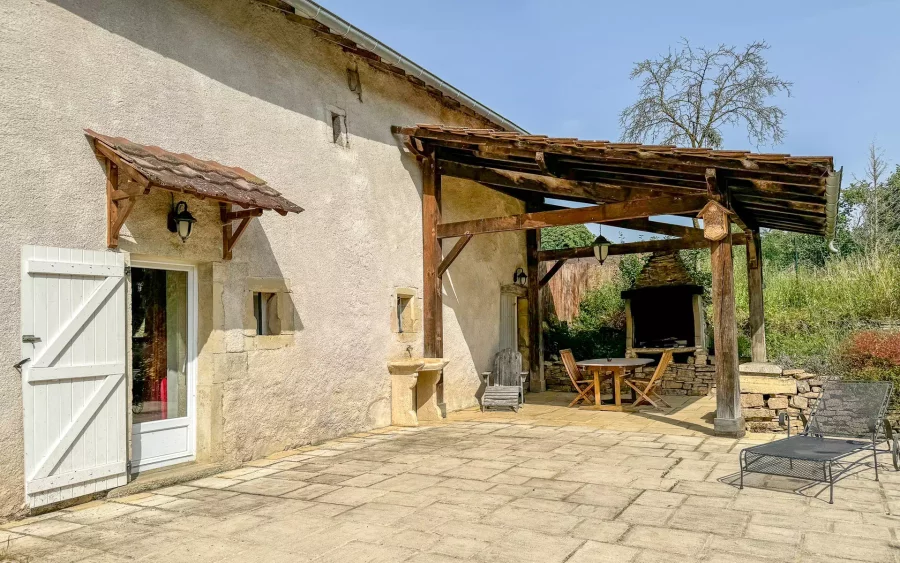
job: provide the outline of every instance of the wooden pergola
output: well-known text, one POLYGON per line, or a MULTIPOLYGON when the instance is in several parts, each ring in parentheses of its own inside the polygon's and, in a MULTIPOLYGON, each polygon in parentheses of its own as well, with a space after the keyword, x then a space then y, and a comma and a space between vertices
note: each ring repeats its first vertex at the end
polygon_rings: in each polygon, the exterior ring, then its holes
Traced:
POLYGON ((540 251, 540 229, 555 226, 598 223, 676 237, 668 239, 609 245, 609 255, 710 247, 711 251, 714 337, 717 393, 716 432, 723 435, 743 435, 744 427, 741 411, 732 251, 733 244, 746 245, 753 361, 766 361, 760 228, 768 228, 833 237, 841 174, 830 157, 794 157, 787 155, 578 140, 491 130, 431 125, 392 128, 421 163, 423 174, 424 345, 426 357, 443 356, 442 276, 474 235, 526 230, 530 351, 531 391, 543 391, 540 290, 569 258, 594 256, 594 247, 540 251), (446 223, 441 221, 441 179, 444 175, 471 180, 525 202, 525 214, 446 223), (659 214, 704 218, 702 229, 650 221, 659 214), (544 197, 593 204, 587 207, 571 208, 548 205, 544 197), (541 280, 538 267, 541 261, 555 262, 541 280), (441 243, 446 239, 457 239, 445 256, 441 243), (742 232, 733 234, 732 223, 742 232))

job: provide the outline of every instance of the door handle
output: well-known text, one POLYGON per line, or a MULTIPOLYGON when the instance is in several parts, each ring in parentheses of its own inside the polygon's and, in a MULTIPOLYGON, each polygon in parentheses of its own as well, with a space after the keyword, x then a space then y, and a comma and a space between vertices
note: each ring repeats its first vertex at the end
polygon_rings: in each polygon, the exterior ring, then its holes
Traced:
POLYGON ((26 358, 14 364, 13 365, 14 369, 21 370, 22 366, 29 361, 30 361, 30 358, 26 358))
POLYGON ((22 342, 25 343, 34 343, 39 342, 41 341, 40 337, 37 337, 33 335, 23 335, 22 338, 22 342))

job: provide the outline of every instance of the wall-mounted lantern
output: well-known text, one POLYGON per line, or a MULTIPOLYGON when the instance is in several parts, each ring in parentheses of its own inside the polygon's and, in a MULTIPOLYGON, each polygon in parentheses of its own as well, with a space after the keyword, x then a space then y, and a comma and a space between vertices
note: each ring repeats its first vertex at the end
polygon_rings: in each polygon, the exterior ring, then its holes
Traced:
POLYGON ((609 251, 610 241, 601 234, 599 234, 593 243, 593 247, 594 255, 598 262, 602 265, 608 256, 609 251))
POLYGON ((170 232, 177 233, 183 242, 189 237, 192 231, 192 225, 197 221, 188 210, 187 202, 181 201, 176 204, 168 214, 167 225, 170 232))
POLYGON ((516 269, 513 281, 514 283, 522 286, 526 286, 527 282, 527 275, 521 267, 516 269))

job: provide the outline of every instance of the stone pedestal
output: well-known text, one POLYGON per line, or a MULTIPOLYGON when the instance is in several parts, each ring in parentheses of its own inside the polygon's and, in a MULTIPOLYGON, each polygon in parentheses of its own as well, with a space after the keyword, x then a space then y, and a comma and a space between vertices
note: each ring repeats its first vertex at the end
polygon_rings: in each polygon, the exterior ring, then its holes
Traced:
POLYGON ((745 422, 743 417, 733 418, 724 418, 716 417, 714 420, 714 435, 740 438, 745 435, 745 422))
POLYGON ((417 426, 420 421, 436 421, 443 417, 437 402, 437 385, 443 368, 449 361, 439 358, 408 358, 389 362, 388 367, 391 378, 392 395, 391 399, 392 413, 392 424, 398 426, 417 426))

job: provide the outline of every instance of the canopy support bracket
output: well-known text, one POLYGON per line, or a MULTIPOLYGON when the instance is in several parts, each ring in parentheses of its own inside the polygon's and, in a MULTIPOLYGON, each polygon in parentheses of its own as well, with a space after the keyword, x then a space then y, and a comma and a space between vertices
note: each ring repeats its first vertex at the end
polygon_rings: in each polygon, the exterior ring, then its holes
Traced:
POLYGON ((220 214, 223 225, 223 260, 231 260, 233 256, 232 252, 238 240, 242 236, 250 222, 253 218, 261 216, 264 211, 260 208, 254 208, 237 211, 231 211, 231 204, 220 203, 220 214), (233 225, 234 221, 240 221, 235 229, 233 225))

